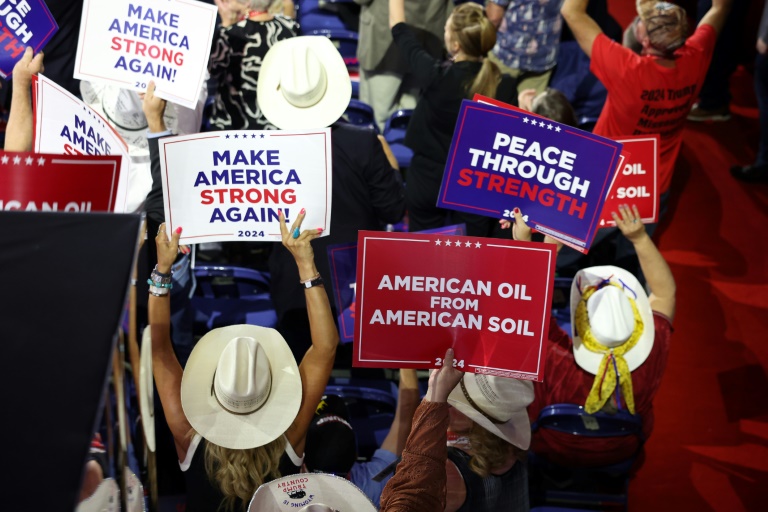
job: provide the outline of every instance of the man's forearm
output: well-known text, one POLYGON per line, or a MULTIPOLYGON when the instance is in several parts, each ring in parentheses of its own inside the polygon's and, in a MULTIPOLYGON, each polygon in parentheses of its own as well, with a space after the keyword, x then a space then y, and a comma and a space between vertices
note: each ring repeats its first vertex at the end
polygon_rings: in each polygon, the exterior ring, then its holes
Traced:
POLYGON ((33 143, 33 127, 30 86, 27 84, 26 86, 14 84, 12 99, 11 109, 6 130, 5 146, 5 150, 17 152, 31 151, 33 143))

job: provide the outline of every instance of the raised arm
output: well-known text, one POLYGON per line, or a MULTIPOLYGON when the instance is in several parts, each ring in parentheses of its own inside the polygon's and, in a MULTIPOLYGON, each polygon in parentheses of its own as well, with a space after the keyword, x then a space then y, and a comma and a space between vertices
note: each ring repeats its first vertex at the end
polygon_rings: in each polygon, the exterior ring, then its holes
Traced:
POLYGON ((603 34, 599 26, 586 12, 588 0, 565 0, 561 8, 561 13, 571 30, 581 49, 591 58, 592 46, 598 35, 603 34))
MULTIPOLYGON (((303 357, 299 367, 302 383, 302 399, 299 411, 294 421, 287 431, 286 436, 297 455, 303 456, 307 431, 314 415, 317 406, 323 395, 334 364, 336 350, 339 340, 338 332, 332 315, 328 297, 323 285, 304 288, 311 333, 312 345, 303 357)), ((310 281, 320 276, 315 265, 313 249, 310 242, 321 235, 322 229, 307 229, 300 233, 298 237, 293 237, 300 229, 305 216, 303 209, 288 231, 283 213, 280 212, 282 240, 283 244, 295 258, 301 281, 310 281)), ((295 286, 303 286, 300 282, 295 286)))
POLYGON ((712 0, 712 6, 702 18, 698 25, 699 27, 706 24, 711 25, 719 35, 722 30, 731 7, 732 0, 712 0))
POLYGON ((393 453, 399 457, 402 453, 411 428, 415 411, 420 401, 418 385, 418 379, 416 370, 412 369, 400 369, 400 376, 397 405, 393 422, 387 435, 382 443, 381 448, 393 453))
POLYGON ((43 53, 39 52, 34 58, 32 47, 27 47, 21 60, 16 63, 13 70, 13 89, 10 113, 6 129, 5 150, 17 152, 32 151, 33 145, 33 115, 31 101, 31 88, 32 76, 43 71, 43 53))
POLYGON ((413 429, 407 440, 402 456, 402 461, 398 466, 395 474, 386 485, 381 497, 381 512, 402 512, 444 510, 446 502, 446 475, 448 410, 447 397, 464 375, 453 367, 454 354, 452 349, 447 349, 443 366, 431 374, 427 394, 417 409, 413 423, 413 429))
MULTIPOLYGON (((192 428, 183 411, 181 400, 181 383, 183 371, 172 346, 170 330, 170 292, 158 296, 151 286, 148 307, 151 332, 153 373, 157 390, 162 404, 167 423, 173 436, 179 461, 185 459, 191 439, 190 432, 192 428)), ((156 237, 156 241, 158 261, 156 269, 152 274, 153 280, 168 276, 166 280, 170 281, 171 269, 179 250, 180 226, 169 239, 165 231, 165 224, 161 224, 156 237)))
POLYGON ((504 17, 509 1, 510 0, 490 0, 485 7, 487 19, 498 29, 504 17))
POLYGON ((620 214, 612 211, 612 216, 621 232, 634 246, 644 275, 651 292, 649 299, 652 310, 662 314, 673 320, 675 311, 676 291, 675 280, 667 263, 647 233, 636 205, 630 209, 626 204, 619 208, 620 214))
POLYGON ((389 0, 389 25, 390 29, 399 23, 406 21, 405 14, 404 0, 389 0))

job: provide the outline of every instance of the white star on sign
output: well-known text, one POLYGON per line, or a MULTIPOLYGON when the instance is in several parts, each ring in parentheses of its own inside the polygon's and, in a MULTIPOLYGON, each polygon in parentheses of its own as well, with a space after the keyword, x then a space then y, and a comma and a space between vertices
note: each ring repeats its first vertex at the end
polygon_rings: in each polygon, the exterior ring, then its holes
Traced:
POLYGON ((548 124, 547 127, 550 131, 551 130, 553 129, 553 125, 552 124, 548 124))
POLYGON ((461 245, 462 245, 460 241, 455 241, 454 243, 456 247, 461 247, 461 245))
POLYGON ((527 124, 528 122, 529 124, 529 119, 527 118, 523 118, 523 122, 527 124))
POLYGON ((555 131, 559 133, 561 130, 562 129, 558 126, 556 126, 555 129, 555 131))
POLYGON ((5 154, 2 158, 2 164, 7 164, 9 160, 9 157, 6 155, 5 154))
POLYGON ((481 248, 481 245, 478 241, 476 244, 475 242, 475 247, 477 248, 481 248))
POLYGON ((452 245, 451 241, 449 240, 448 239, 445 243, 446 246, 449 247, 452 245))
POLYGON ((17 156, 15 156, 13 160, 15 165, 18 165, 21 161, 21 157, 17 156))
POLYGON ((435 242, 437 246, 440 246, 442 244, 441 240, 437 239, 435 242))
POLYGON ((469 248, 472 245, 471 242, 467 241, 465 244, 465 247, 469 248))
POLYGON ((539 121, 539 126, 542 127, 546 126, 545 125, 545 124, 542 120, 540 123, 539 121))
POLYGON ((38 166, 43 166, 45 163, 45 159, 42 157, 41 157, 37 160, 38 166))
POLYGON ((27 157, 25 160, 26 165, 32 165, 33 161, 34 163, 34 158, 31 157, 27 157))

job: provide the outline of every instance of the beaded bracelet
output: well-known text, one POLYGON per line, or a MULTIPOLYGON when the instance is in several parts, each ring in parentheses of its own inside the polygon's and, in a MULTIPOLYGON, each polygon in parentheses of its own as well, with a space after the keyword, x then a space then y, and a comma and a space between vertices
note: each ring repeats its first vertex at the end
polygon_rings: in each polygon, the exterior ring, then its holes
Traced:
POLYGON ((147 284, 151 286, 151 287, 171 289, 173 286, 172 282, 161 282, 153 281, 152 279, 148 279, 147 284))
POLYGON ((152 273, 158 275, 159 277, 166 278, 171 278, 171 277, 173 273, 173 269, 171 269, 170 273, 164 274, 166 273, 162 273, 157 270, 157 266, 156 264, 152 272, 152 273))

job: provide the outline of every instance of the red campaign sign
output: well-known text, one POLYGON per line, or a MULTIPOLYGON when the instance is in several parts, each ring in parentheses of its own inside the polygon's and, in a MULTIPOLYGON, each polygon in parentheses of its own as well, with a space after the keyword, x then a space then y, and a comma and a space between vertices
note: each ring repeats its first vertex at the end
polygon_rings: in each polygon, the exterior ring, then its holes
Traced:
POLYGON ((438 368, 448 347, 454 347, 457 368, 463 371, 542 381, 554 281, 556 253, 554 245, 462 236, 361 231, 358 239, 357 284, 353 366, 393 368, 438 368))
POLYGON ((624 204, 637 205, 643 223, 654 223, 658 221, 659 205, 658 176, 658 156, 660 139, 659 135, 645 135, 621 138, 616 140, 624 145, 624 150, 629 153, 625 162, 619 165, 602 210, 599 227, 615 227, 611 212, 619 212, 618 206, 624 204))
POLYGON ((0 152, 0 210, 89 212, 94 211, 108 212, 114 210, 121 163, 121 156, 95 156, 0 152))

